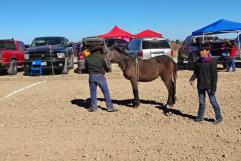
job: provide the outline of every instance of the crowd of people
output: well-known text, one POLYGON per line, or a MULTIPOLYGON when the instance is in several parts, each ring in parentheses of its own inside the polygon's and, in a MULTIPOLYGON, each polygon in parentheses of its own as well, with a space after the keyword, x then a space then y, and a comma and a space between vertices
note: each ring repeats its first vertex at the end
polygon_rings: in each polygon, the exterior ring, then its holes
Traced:
POLYGON ((236 71, 235 60, 237 53, 237 47, 234 41, 235 40, 230 40, 232 41, 226 41, 223 43, 222 50, 223 51, 222 56, 223 65, 224 69, 228 72, 234 72, 236 71))

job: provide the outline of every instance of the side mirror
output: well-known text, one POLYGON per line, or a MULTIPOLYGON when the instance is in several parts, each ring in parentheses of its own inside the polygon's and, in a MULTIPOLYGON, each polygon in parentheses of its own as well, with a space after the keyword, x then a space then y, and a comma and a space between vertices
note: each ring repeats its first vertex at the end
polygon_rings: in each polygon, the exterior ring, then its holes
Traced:
POLYGON ((27 44, 26 44, 25 47, 25 49, 27 49, 31 46, 27 44))
POLYGON ((73 47, 73 44, 72 43, 68 43, 64 46, 67 47, 73 47))

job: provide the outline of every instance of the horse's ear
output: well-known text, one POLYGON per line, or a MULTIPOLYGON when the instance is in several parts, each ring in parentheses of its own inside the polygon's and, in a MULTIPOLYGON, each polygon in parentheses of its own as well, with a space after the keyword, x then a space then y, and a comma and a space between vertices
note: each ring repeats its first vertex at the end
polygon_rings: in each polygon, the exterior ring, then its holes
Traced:
POLYGON ((97 46, 90 49, 91 54, 92 52, 95 53, 93 52, 98 52, 103 53, 103 49, 104 50, 102 46, 97 46))

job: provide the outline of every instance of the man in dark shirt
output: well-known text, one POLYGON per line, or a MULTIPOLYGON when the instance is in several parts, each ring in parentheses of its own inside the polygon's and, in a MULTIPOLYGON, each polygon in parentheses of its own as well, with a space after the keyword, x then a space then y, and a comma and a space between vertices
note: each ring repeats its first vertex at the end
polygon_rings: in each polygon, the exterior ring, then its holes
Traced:
POLYGON ((102 52, 97 50, 100 48, 97 48, 90 51, 91 53, 86 59, 85 66, 86 64, 86 68, 89 74, 89 82, 91 101, 91 106, 88 111, 90 112, 94 112, 98 109, 97 104, 97 85, 99 86, 105 98, 107 109, 108 112, 114 112, 119 111, 113 107, 109 92, 105 76, 105 72, 109 70, 109 67, 107 63, 104 58, 103 54, 100 53, 102 52))
POLYGON ((216 99, 215 94, 217 86, 217 77, 218 79, 217 71, 217 67, 216 60, 211 58, 210 54, 209 53, 210 49, 209 48, 209 44, 202 44, 200 47, 200 57, 195 63, 194 72, 189 81, 191 85, 193 85, 193 81, 197 78, 197 85, 199 100, 199 109, 197 114, 197 118, 194 120, 197 122, 203 121, 204 119, 205 105, 205 101, 206 91, 208 95, 211 103, 214 110, 216 119, 214 123, 216 124, 221 122, 223 119, 219 105, 216 99))

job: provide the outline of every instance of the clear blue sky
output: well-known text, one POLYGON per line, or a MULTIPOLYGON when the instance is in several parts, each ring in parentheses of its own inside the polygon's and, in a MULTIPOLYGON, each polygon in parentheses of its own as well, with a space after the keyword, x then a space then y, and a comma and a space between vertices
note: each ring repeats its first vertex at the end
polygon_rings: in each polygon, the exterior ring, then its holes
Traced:
POLYGON ((54 0, 1 0, 1 6, 0 13, 1 17, 0 26, 0 39, 13 38, 21 40, 26 43, 30 43, 34 37, 43 36, 64 36, 73 41, 79 41, 82 37, 102 34, 108 32, 114 25, 118 25, 121 28, 134 34, 146 29, 150 29, 162 33, 166 37, 173 40, 178 39, 182 40, 193 31, 220 19, 227 19, 233 21, 241 22, 241 0, 201 0, 197 1, 193 0, 135 0, 54 0))

